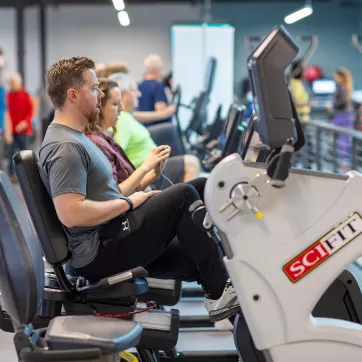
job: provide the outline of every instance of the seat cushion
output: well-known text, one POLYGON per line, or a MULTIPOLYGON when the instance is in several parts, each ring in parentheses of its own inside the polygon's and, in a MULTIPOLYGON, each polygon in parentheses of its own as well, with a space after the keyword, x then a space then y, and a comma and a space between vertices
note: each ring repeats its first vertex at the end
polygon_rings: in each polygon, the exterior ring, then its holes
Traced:
POLYGON ((85 293, 87 300, 100 299, 110 299, 127 297, 132 296, 137 296, 143 294, 147 292, 149 288, 147 281, 143 278, 136 278, 136 279, 115 284, 114 284, 108 289, 107 289, 85 293))
POLYGON ((103 355, 107 355, 125 350, 137 346, 140 340, 143 328, 140 324, 135 322, 116 319, 92 316, 63 316, 54 318, 50 323, 45 338, 50 349, 55 350, 90 348, 100 348, 103 355))

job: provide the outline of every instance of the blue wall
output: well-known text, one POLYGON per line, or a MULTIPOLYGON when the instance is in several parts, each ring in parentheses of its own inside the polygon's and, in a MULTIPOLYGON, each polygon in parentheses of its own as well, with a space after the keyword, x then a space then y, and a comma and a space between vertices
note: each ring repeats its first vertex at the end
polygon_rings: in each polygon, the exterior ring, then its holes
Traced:
MULTIPOLYGON (((318 35, 319 46, 313 57, 310 59, 310 63, 320 65, 328 76, 332 76, 334 70, 338 67, 343 66, 349 69, 354 76, 355 88, 362 88, 362 74, 361 69, 362 57, 354 48, 351 41, 351 33, 359 33, 359 20, 360 8, 343 8, 335 1, 326 3, 314 3, 314 12, 311 16, 291 25, 284 24, 293 36, 300 35, 318 35)), ((214 20, 229 22, 236 27, 235 56, 235 85, 238 86, 241 79, 247 76, 246 63, 248 54, 244 44, 244 37, 249 35, 264 36, 276 25, 283 24, 285 15, 289 14, 303 5, 303 1, 284 4, 276 3, 270 4, 260 3, 232 4, 234 3, 216 4, 213 7, 214 20)))

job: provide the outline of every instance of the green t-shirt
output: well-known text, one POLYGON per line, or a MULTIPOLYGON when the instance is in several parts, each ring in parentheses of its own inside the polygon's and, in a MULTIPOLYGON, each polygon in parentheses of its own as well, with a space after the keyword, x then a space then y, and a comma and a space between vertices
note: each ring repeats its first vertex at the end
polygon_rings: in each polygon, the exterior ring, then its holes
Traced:
POLYGON ((135 168, 140 167, 149 155, 153 148, 157 147, 146 127, 144 126, 135 119, 131 113, 124 111, 122 111, 118 119, 116 127, 117 131, 116 130, 115 140, 121 147, 123 149, 135 168))

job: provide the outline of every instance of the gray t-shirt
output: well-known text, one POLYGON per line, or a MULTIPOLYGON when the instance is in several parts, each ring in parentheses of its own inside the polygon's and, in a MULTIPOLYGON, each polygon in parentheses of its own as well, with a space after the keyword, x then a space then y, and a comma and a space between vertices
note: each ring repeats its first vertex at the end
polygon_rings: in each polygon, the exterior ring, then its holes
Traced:
MULTIPOLYGON (((52 198, 62 194, 76 193, 84 195, 88 200, 97 201, 105 201, 123 198, 114 179, 110 162, 94 143, 89 140, 83 133, 63 125, 57 124, 52 124, 48 127, 39 156, 40 173, 44 184, 52 198)), ((96 257, 99 247, 99 230, 102 225, 91 227, 76 227, 68 228, 63 225, 68 241, 68 246, 72 254, 71 262, 76 269, 87 265, 96 257)))

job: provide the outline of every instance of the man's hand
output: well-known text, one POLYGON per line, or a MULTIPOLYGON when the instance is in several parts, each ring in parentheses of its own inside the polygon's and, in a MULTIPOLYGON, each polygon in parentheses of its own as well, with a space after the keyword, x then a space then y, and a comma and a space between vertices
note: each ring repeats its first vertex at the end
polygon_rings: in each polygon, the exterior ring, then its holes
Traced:
POLYGON ((168 118, 174 114, 175 114, 177 107, 177 106, 173 104, 169 106, 163 111, 164 113, 164 117, 167 118, 168 118))
POLYGON ((22 120, 15 128, 16 133, 20 133, 24 131, 28 128, 28 123, 24 120, 22 120))
POLYGON ((171 150, 170 146, 164 145, 154 148, 141 167, 143 167, 146 172, 148 172, 155 168, 159 163, 165 160, 170 157, 171 150))
POLYGON ((133 209, 135 209, 142 205, 144 202, 153 196, 162 191, 158 191, 142 192, 137 192, 133 194, 129 197, 132 201, 133 205, 133 209))

